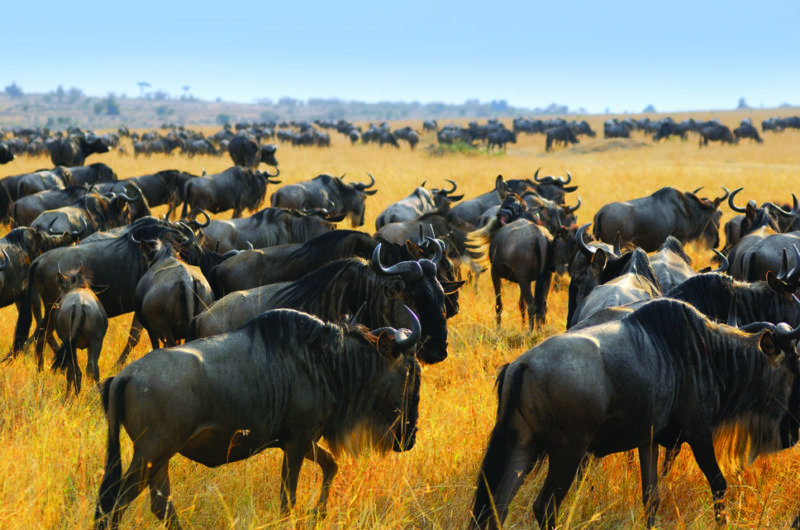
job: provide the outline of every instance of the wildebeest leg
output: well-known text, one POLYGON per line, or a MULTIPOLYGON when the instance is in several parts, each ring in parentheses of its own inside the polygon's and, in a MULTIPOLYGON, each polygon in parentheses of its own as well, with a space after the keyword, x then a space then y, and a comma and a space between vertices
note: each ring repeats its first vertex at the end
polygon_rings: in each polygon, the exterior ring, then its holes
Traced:
POLYGON ((294 508, 296 501, 296 492, 298 479, 301 466, 307 452, 305 449, 299 450, 296 444, 288 444, 284 449, 284 455, 282 464, 281 481, 280 510, 282 515, 287 515, 294 508))
POLYGON ((174 505, 170 497, 170 485, 168 473, 168 465, 163 465, 156 473, 152 473, 148 480, 151 502, 150 504, 152 513, 167 526, 174 529, 180 529, 181 525, 179 523, 174 505))
POLYGON ((117 360, 117 365, 120 366, 125 362, 130 352, 138 343, 140 339, 143 327, 138 318, 137 318, 135 314, 130 327, 128 342, 117 360))
POLYGON ((658 445, 652 443, 638 447, 638 450, 641 470, 642 492, 642 499, 647 519, 647 527, 650 528, 654 525, 659 502, 659 498, 657 489, 658 477, 657 467, 658 459, 658 445))
POLYGON ((532 304, 529 308, 533 307, 533 311, 531 319, 531 323, 537 326, 543 325, 546 319, 547 307, 547 298, 552 280, 552 272, 542 272, 537 277, 535 283, 535 289, 532 304))
POLYGON ((87 351, 87 360, 86 371, 89 376, 93 379, 95 383, 99 383, 99 358, 102 351, 103 337, 99 337, 92 340, 92 341, 87 351))
POLYGON ((711 436, 710 435, 698 441, 689 442, 690 447, 694 455, 695 460, 708 481, 712 491, 715 513, 716 524, 723 525, 727 524, 727 517, 725 511, 724 498, 728 484, 722 474, 716 459, 711 436))
POLYGON ((534 514, 541 528, 555 528, 557 519, 558 508, 569 490, 581 462, 585 455, 585 448, 578 451, 571 448, 564 450, 549 455, 549 467, 547 476, 541 490, 534 501, 533 508, 534 514))
MULTIPOLYGON (((120 482, 119 493, 111 511, 109 527, 113 529, 118 528, 120 519, 128 505, 135 500, 144 489, 147 483, 147 474, 153 469, 148 467, 147 462, 136 454, 136 450, 134 450, 134 454, 130 465, 124 474, 120 482)), ((106 528, 106 519, 99 519, 96 514, 96 523, 95 527, 97 530, 106 528)), ((105 516, 108 517, 107 510, 105 516)))
POLYGON ((499 273, 492 269, 491 274, 493 286, 494 287, 495 299, 496 323, 497 327, 500 327, 501 323, 502 306, 501 293, 501 285, 502 281, 499 273))
POLYGON ((322 518, 326 516, 326 507, 330 486, 334 477, 338 470, 338 466, 335 461, 333 455, 315 442, 311 448, 305 455, 305 459, 316 462, 320 467, 323 473, 321 490, 315 511, 317 516, 322 518))
POLYGON ((526 319, 525 310, 527 309, 528 328, 532 331, 534 323, 534 298, 531 289, 531 284, 530 279, 522 275, 518 275, 518 281, 520 293, 519 306, 523 323, 524 323, 526 319))

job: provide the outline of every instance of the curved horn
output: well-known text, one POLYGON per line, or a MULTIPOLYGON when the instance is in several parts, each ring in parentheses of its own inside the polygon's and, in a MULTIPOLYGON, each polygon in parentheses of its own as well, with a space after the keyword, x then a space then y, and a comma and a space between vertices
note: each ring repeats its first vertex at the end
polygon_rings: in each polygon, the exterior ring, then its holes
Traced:
POLYGON ((270 174, 268 170, 263 172, 265 173, 267 177, 267 181, 272 184, 279 184, 282 182, 280 181, 272 181, 268 179, 273 179, 279 176, 280 174, 280 168, 276 166, 275 169, 276 170, 274 174, 270 174))
POLYGON ((421 222, 419 225, 419 235, 417 243, 418 246, 422 246, 425 242, 424 230, 424 226, 421 222))
POLYGON ((443 255, 443 244, 438 240, 431 237, 426 238, 435 246, 434 256, 430 260, 438 267, 440 261, 443 255))
POLYGON ((723 196, 714 199, 713 202, 715 207, 718 207, 720 203, 729 197, 730 193, 730 192, 726 187, 722 186, 722 188, 724 192, 723 196))
POLYGON ((800 206, 798 203, 798 199, 794 193, 792 194, 793 200, 793 206, 791 211, 789 213, 776 205, 772 205, 773 209, 782 216, 787 217, 793 217, 797 215, 798 211, 800 211, 800 206))
POLYGON ((198 209, 199 214, 202 214, 205 218, 206 219, 205 223, 201 223, 197 221, 197 216, 193 221, 193 223, 199 228, 204 228, 208 226, 209 226, 210 222, 211 221, 210 216, 206 211, 201 208, 198 209))
POLYGON ((591 222, 585 224, 578 228, 576 235, 578 247, 581 253, 590 258, 593 257, 596 250, 589 247, 583 240, 583 236, 586 230, 592 223, 591 222))
POLYGON ((416 261, 409 261, 401 262, 386 268, 380 263, 380 252, 381 244, 379 243, 373 252, 372 259, 373 264, 378 268, 379 274, 384 275, 402 275, 404 279, 413 280, 423 277, 423 273, 421 265, 416 261))
POLYGON ((579 209, 582 203, 581 199, 582 198, 578 197, 578 201, 576 205, 574 207, 566 206, 565 208, 569 213, 573 213, 578 209, 579 209))
POLYGON ((728 204, 731 209, 732 210, 738 213, 746 213, 746 208, 736 206, 734 202, 734 198, 739 192, 743 190, 743 187, 740 187, 735 190, 729 194, 728 199, 728 204))
POLYGON ((9 268, 10 264, 10 260, 4 248, 0 253, 3 257, 3 261, 0 264, 0 271, 3 271, 9 268))
POLYGON ((567 176, 567 180, 565 181, 561 178, 557 179, 563 184, 561 185, 566 185, 570 183, 572 178, 572 177, 569 171, 566 171, 567 176))
POLYGON ((723 273, 727 271, 729 267, 729 262, 726 256, 720 252, 715 249, 711 250, 716 254, 720 261, 720 266, 716 269, 709 271, 710 272, 716 272, 723 273))
POLYGON ((421 335, 421 325, 417 316, 408 306, 404 305, 405 309, 409 312, 412 318, 412 328, 408 334, 403 338, 398 337, 398 334, 395 334, 395 345, 403 351, 407 351, 413 348, 419 340, 421 335))
POLYGON ((691 193, 696 195, 699 191, 703 189, 704 186, 700 186, 691 192, 691 193))
POLYGON ((136 195, 132 196, 132 197, 127 195, 126 193, 121 193, 116 195, 116 197, 122 198, 128 202, 132 202, 136 200, 140 197, 141 194, 137 191, 136 195))
POLYGON ((375 179, 373 175, 369 172, 367 172, 371 180, 372 181, 368 184, 360 183, 355 184, 356 187, 361 190, 365 190, 371 188, 375 183, 375 179))
MULTIPOLYGON (((774 332, 779 342, 787 341, 791 341, 800 338, 800 325, 796 328, 792 329, 788 324, 784 323, 780 323, 774 327, 774 332)), ((792 297, 797 304, 800 305, 800 301, 793 293, 792 297)))
POLYGON ((82 225, 81 229, 74 232, 70 232, 70 233, 73 237, 77 237, 81 236, 85 233, 88 228, 88 224, 85 218, 81 218, 82 225))
POLYGON ((540 183, 542 183, 544 179, 540 179, 538 176, 539 173, 542 168, 540 166, 535 172, 533 177, 535 182, 540 183))
POLYGON ((457 185, 453 180, 449 179, 444 179, 452 185, 452 189, 448 190, 442 190, 445 195, 455 192, 457 188, 457 185))

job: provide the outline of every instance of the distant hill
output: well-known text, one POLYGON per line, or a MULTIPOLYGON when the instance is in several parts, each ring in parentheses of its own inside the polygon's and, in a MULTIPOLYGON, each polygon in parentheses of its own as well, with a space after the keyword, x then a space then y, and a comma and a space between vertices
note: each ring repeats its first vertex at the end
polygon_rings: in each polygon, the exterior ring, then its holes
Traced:
POLYGON ((156 127, 166 123, 185 126, 218 125, 240 121, 339 119, 343 118, 352 121, 383 121, 434 118, 438 120, 471 118, 528 116, 537 114, 546 115, 563 115, 571 112, 566 105, 552 104, 548 107, 531 109, 511 106, 504 100, 485 102, 469 100, 462 104, 406 102, 385 102, 373 103, 315 98, 304 101, 286 97, 276 101, 266 100, 250 104, 219 101, 207 101, 186 97, 176 99, 159 92, 138 98, 120 96, 94 97, 84 95, 80 89, 62 90, 44 94, 9 91, 0 93, 0 127, 25 126, 46 126, 57 130, 72 125, 90 129, 108 129, 124 125, 137 128, 156 127))

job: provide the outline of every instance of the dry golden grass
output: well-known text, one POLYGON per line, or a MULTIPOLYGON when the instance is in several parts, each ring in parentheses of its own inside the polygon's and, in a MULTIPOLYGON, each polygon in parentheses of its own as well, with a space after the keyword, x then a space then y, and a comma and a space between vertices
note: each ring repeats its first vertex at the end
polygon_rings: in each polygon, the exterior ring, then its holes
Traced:
MULTIPOLYGON (((324 528, 449 528, 465 526, 485 443, 495 420, 496 401, 493 385, 497 369, 546 337, 565 330, 567 279, 550 292, 548 322, 541 331, 529 335, 516 308, 517 288, 509 284, 504 288, 505 310, 502 329, 495 329, 490 281, 484 276, 475 290, 469 285, 461 291, 461 313, 450 321, 450 358, 424 370, 418 442, 409 453, 342 459, 331 493, 328 518, 317 525, 324 528)), ((322 172, 347 175, 346 179, 365 180, 367 170, 376 176, 379 193, 368 199, 366 231, 371 232, 376 214, 426 179, 431 187, 452 178, 469 198, 490 189, 498 173, 508 178, 530 177, 539 165, 547 175, 571 171, 583 202, 578 219, 588 221, 605 202, 645 195, 667 184, 688 190, 703 185, 710 197, 721 193, 720 187, 746 186, 741 198, 788 202, 800 176, 800 133, 766 134, 765 143, 698 148, 696 140, 663 142, 659 146, 637 135, 633 144, 608 150, 607 141, 586 139, 573 149, 545 153, 543 136, 521 136, 505 155, 461 154, 432 156, 423 148, 435 139, 427 133, 416 151, 355 145, 334 133, 331 149, 279 147, 283 183, 299 182, 322 172)), ((65 378, 37 372, 30 354, 0 367, 0 528, 73 528, 90 526, 104 463, 106 429, 99 397, 89 383, 79 398, 64 397, 65 378)), ((301 471, 297 510, 289 520, 279 518, 278 506, 280 451, 271 450, 247 461, 211 470, 177 456, 171 463, 172 492, 183 524, 191 528, 256 528, 282 526, 314 527, 310 514, 319 489, 320 473, 309 463, 301 471)), ((613 455, 592 464, 582 483, 575 485, 562 506, 561 526, 615 528, 643 525, 638 461, 625 455, 613 455)), ((740 473, 728 472, 730 523, 737 527, 778 527, 788 524, 800 509, 797 450, 790 450, 761 460, 740 473)), ((662 499, 657 525, 667 528, 704 528, 714 524, 710 490, 687 448, 661 485, 662 499)), ((89 159, 109 163, 122 178, 174 167, 195 173, 219 171, 231 165, 227 156, 187 159, 177 155, 135 159, 111 153, 89 159)), ((526 528, 535 524, 529 508, 544 479, 544 470, 531 475, 515 499, 506 526, 526 528)), ((114 375, 113 363, 125 339, 130 315, 112 320, 101 361, 102 376, 114 375)), ((160 525, 150 512, 148 496, 144 493, 130 506, 123 520, 125 527, 156 528, 160 525)), ((15 307, 0 309, 0 350, 8 351, 16 318, 15 307)), ((3 175, 51 166, 48 159, 21 159, 3 168, 3 175)), ((708 263, 710 252, 691 246, 696 268, 708 263)), ((734 127, 744 114, 713 113, 734 127)), ((776 111, 755 111, 748 113, 758 122, 776 111)), ((123 436, 123 462, 130 459, 130 442, 123 436)), ((602 132, 602 117, 589 118, 594 129, 602 132)), ((149 351, 141 344, 132 355, 136 359, 149 351)), ((725 206, 723 221, 731 215, 725 206)))

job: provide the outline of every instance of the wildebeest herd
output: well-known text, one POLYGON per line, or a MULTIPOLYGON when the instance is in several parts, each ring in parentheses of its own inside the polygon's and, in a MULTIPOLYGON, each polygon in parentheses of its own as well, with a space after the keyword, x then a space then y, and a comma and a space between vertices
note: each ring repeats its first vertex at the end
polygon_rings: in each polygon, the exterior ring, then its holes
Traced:
POLYGON ((241 132, 230 153, 235 166, 214 175, 196 175, 172 169, 121 179, 105 164, 63 166, 1 179, 0 210, 13 229, 0 242, 3 305, 17 304, 17 319, 10 360, 31 346, 42 371, 46 344, 53 350, 52 369, 66 371, 67 393, 82 391, 77 349, 88 349, 86 372, 99 383, 98 360, 108 319, 133 312, 130 340, 118 358, 119 372, 100 384, 108 426, 106 465, 100 485, 94 524, 99 528, 118 526, 125 508, 147 487, 152 512, 171 526, 179 523, 170 493, 169 460, 177 453, 209 467, 245 459, 270 447, 282 448, 280 512, 293 510, 302 460, 317 462, 323 472, 316 512, 323 517, 340 452, 407 450, 416 444, 422 367, 448 361, 448 320, 459 315, 459 288, 488 269, 494 286, 496 321, 500 326, 502 280, 519 284, 522 319, 534 330, 548 319, 547 301, 554 275, 569 275, 567 332, 550 337, 502 369, 497 379, 498 413, 479 474, 469 520, 474 527, 501 526, 526 475, 547 457, 549 472, 532 510, 541 527, 555 527, 560 503, 590 454, 600 457, 637 448, 642 472, 642 494, 647 524, 654 525, 658 507, 658 445, 667 448, 671 459, 685 441, 710 485, 717 521, 726 521, 725 484, 713 447, 722 433, 733 437, 731 455, 746 460, 794 446, 800 436, 800 363, 795 346, 800 334, 800 240, 797 198, 740 206, 747 189, 682 190, 667 186, 649 195, 602 206, 589 224, 576 224, 581 203, 572 174, 511 179, 486 174, 484 194, 464 200, 455 177, 439 188, 409 185, 406 196, 377 214, 374 234, 335 228, 346 218, 355 230, 364 225, 368 199, 382 186, 380 174, 359 180, 326 174, 280 187, 279 172, 259 172, 260 162, 278 168, 279 150, 241 132), (728 241, 714 270, 695 270, 682 245, 692 240, 712 249, 721 246, 720 230, 728 241), (144 327, 155 350, 124 366, 144 327), (134 444, 130 465, 123 471, 120 444, 123 427, 134 444), (721 206, 742 214, 721 228, 721 206), (234 219, 211 219, 211 214, 231 211, 234 219), (167 207, 164 217, 154 217, 149 208, 167 207), (272 206, 259 209, 268 196, 272 206))

